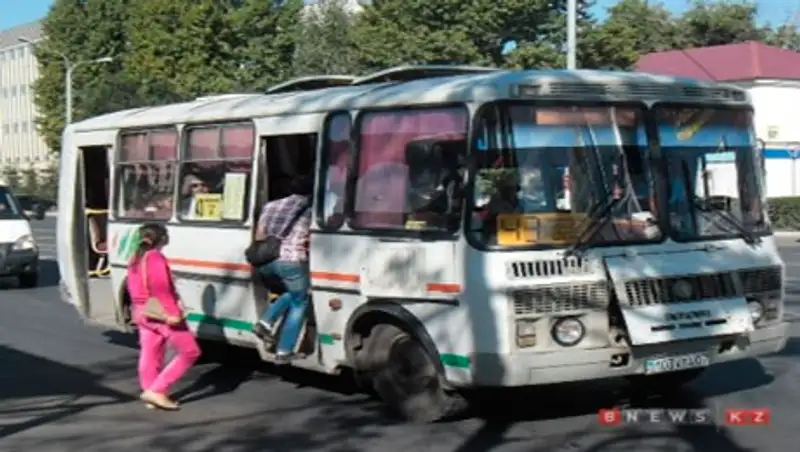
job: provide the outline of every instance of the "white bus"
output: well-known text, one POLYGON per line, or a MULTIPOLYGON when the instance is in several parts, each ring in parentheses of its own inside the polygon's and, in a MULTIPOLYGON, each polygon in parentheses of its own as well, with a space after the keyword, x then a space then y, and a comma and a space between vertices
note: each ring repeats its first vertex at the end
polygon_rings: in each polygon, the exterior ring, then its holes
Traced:
POLYGON ((332 375, 349 368, 387 403, 410 418, 433 421, 463 407, 459 389, 470 387, 513 387, 623 376, 647 387, 669 389, 689 382, 710 365, 777 352, 785 346, 788 325, 783 321, 784 270, 765 211, 762 157, 755 140, 749 95, 740 88, 648 74, 583 71, 505 71, 463 67, 400 67, 365 77, 317 77, 288 82, 264 93, 205 97, 192 102, 123 111, 77 122, 64 131, 59 195, 58 250, 62 296, 90 321, 130 331, 130 301, 125 288, 125 269, 136 242, 134 232, 142 222, 160 221, 167 225, 172 241, 165 250, 188 312, 188 322, 199 337, 255 348, 269 362, 272 350, 250 332, 269 299, 266 286, 244 259, 262 203, 284 196, 285 181, 308 170, 316 174, 310 261, 313 296, 297 366, 332 375))

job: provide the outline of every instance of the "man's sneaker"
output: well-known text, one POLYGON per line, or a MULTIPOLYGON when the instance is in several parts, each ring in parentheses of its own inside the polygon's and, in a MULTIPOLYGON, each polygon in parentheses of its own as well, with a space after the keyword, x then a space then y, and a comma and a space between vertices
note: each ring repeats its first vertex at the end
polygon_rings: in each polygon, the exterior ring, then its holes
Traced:
POLYGON ((263 341, 268 342, 274 342, 274 333, 272 325, 266 322, 259 320, 254 326, 253 333, 263 341))

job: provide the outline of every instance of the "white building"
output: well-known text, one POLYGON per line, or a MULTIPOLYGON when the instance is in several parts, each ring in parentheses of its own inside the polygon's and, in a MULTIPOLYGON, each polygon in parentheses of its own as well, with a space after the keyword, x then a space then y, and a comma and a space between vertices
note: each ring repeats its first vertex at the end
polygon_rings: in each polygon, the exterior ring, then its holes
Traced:
POLYGON ((652 53, 641 58, 635 67, 638 71, 695 78, 735 84, 747 88, 752 95, 755 111, 755 125, 757 137, 765 144, 765 156, 767 175, 767 195, 771 197, 800 196, 800 89, 800 53, 766 45, 759 42, 752 41, 745 43, 652 53))
POLYGON ((20 42, 18 38, 25 38, 35 41, 41 39, 41 23, 35 22, 0 31, 0 168, 11 166, 19 167, 42 166, 48 164, 51 153, 37 131, 35 120, 37 115, 34 103, 34 96, 31 86, 38 76, 37 62, 30 45, 20 42))

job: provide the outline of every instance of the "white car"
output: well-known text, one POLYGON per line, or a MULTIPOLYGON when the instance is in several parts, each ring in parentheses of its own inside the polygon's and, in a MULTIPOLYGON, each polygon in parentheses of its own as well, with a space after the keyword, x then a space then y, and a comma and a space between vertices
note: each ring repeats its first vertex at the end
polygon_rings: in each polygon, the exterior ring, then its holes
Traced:
POLYGON ((21 286, 29 288, 38 286, 39 251, 33 236, 28 217, 9 187, 0 184, 0 277, 18 277, 21 286))

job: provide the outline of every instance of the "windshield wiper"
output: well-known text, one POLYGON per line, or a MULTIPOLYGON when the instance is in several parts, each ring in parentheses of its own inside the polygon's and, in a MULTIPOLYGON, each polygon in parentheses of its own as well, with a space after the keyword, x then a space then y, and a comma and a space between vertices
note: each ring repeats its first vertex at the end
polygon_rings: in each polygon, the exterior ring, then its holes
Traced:
POLYGON ((731 213, 726 210, 713 207, 709 199, 697 196, 692 189, 690 177, 690 173, 687 162, 684 159, 681 166, 682 180, 687 199, 692 207, 711 220, 720 219, 726 224, 736 230, 738 236, 742 238, 747 244, 755 244, 760 242, 760 239, 750 231, 737 219, 731 213))
POLYGON ((617 198, 610 196, 594 204, 589 210, 588 216, 584 223, 585 224, 574 243, 565 252, 565 256, 576 255, 580 255, 586 247, 594 238, 609 222, 614 217, 610 214, 616 206, 623 202, 627 202, 630 197, 630 191, 625 188, 623 196, 617 198))

